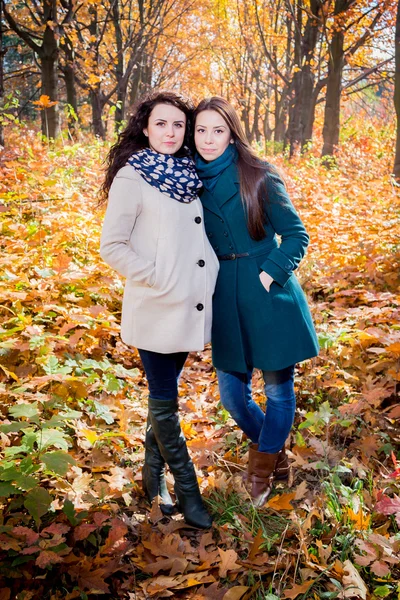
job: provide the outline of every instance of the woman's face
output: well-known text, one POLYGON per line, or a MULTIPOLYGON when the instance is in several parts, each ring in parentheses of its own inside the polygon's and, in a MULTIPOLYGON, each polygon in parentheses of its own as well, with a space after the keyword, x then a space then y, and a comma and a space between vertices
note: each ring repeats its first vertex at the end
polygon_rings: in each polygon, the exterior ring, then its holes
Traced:
POLYGON ((225 120, 217 111, 211 110, 204 110, 197 115, 195 125, 195 145, 197 151, 203 159, 210 162, 222 155, 228 146, 233 141, 229 127, 225 120))
POLYGON ((150 149, 161 154, 174 154, 182 147, 185 135, 186 125, 186 116, 183 111, 172 105, 166 104, 157 104, 150 114, 147 127, 142 132, 148 137, 150 149))

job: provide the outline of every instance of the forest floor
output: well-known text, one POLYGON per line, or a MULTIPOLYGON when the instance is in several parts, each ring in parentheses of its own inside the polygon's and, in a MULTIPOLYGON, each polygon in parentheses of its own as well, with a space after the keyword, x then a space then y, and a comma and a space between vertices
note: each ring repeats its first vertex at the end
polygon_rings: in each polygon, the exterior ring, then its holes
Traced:
MULTIPOLYGON (((296 381, 298 408, 289 443, 292 475, 288 486, 278 485, 264 509, 255 510, 241 481, 249 445, 221 406, 209 350, 190 355, 179 385, 182 425, 198 474, 202 493, 215 520, 212 530, 203 533, 185 525, 180 515, 164 520, 157 506, 150 511, 140 487, 146 405, 146 384, 137 354, 118 339, 123 281, 99 259, 99 238, 104 210, 97 207, 97 193, 106 145, 86 138, 49 145, 28 127, 8 132, 6 148, 0 156, 0 200, 2 264, 0 275, 0 414, 0 600, 61 599, 87 598, 255 600, 341 598, 400 598, 400 397, 400 194, 390 175, 394 143, 393 131, 371 124, 342 128, 342 147, 337 164, 327 170, 312 151, 290 163, 282 156, 270 157, 285 175, 289 191, 310 235, 311 245, 298 273, 310 301, 322 349, 319 357, 298 366, 296 381)), ((256 399, 264 403, 260 375, 254 375, 256 399)))

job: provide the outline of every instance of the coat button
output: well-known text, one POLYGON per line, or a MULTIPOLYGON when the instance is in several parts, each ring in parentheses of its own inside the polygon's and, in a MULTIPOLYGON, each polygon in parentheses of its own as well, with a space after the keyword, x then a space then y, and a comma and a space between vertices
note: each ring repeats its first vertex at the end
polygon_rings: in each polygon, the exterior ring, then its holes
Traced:
POLYGON ((235 249, 234 248, 234 247, 231 243, 229 246, 230 251, 231 250, 235 249))
POLYGON ((202 303, 198 303, 196 307, 198 311, 202 311, 204 309, 204 305, 202 303))
POLYGON ((223 235, 226 237, 228 237, 228 235, 229 235, 227 231, 224 231, 223 235))
POLYGON ((195 217, 194 221, 198 224, 199 224, 203 221, 202 220, 200 216, 196 216, 198 217, 195 217))
POLYGON ((286 270, 287 269, 291 269, 292 267, 292 265, 288 263, 288 264, 285 265, 286 270))
POLYGON ((200 259, 197 264, 201 267, 204 267, 205 265, 205 261, 202 259, 200 259))
POLYGON ((213 237, 213 233, 211 232, 210 232, 206 235, 208 235, 208 238, 212 238, 213 237))

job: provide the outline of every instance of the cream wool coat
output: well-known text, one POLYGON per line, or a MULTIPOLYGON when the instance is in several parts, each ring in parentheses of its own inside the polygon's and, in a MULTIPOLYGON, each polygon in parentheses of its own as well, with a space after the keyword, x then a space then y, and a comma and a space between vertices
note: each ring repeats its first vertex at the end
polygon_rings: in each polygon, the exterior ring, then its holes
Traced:
POLYGON ((202 205, 198 197, 190 203, 182 203, 169 197, 147 183, 131 166, 127 165, 118 171, 109 192, 109 200, 102 231, 100 253, 103 260, 126 278, 122 309, 121 338, 127 344, 142 349, 163 353, 202 350, 211 339, 212 299, 220 264, 205 234, 202 205))

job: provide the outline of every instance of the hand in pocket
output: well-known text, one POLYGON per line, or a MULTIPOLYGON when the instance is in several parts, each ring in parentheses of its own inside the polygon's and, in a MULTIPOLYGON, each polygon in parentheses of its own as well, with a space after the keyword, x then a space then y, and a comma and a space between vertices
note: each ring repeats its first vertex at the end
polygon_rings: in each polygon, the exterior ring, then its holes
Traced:
POLYGON ((273 281, 274 281, 272 277, 267 273, 265 271, 261 271, 260 275, 259 276, 261 282, 263 286, 266 290, 268 292, 270 291, 270 287, 273 281))

